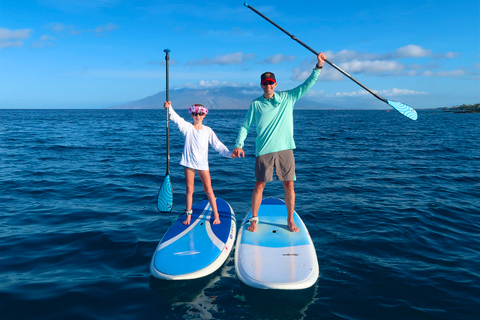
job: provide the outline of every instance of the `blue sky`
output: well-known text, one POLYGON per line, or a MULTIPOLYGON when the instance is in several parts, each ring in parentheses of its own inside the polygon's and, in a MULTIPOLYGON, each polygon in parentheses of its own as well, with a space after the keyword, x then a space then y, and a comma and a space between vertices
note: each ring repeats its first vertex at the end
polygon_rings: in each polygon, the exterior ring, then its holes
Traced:
MULTIPOLYGON (((2 0, 0 11, 0 108, 102 108, 140 99, 165 90, 165 48, 171 49, 170 72, 170 88, 207 88, 217 86, 244 86, 260 92, 259 75, 266 70, 277 74, 278 90, 286 90, 297 86, 310 74, 315 62, 315 56, 238 1, 209 1, 43 0, 31 1, 2 0)), ((324 51, 330 60, 384 98, 403 102, 417 109, 475 103, 480 102, 480 4, 479 0, 445 1, 302 1, 252 1, 248 3, 317 51, 324 51)), ((326 66, 309 95, 334 107, 389 108, 332 67, 326 66)))

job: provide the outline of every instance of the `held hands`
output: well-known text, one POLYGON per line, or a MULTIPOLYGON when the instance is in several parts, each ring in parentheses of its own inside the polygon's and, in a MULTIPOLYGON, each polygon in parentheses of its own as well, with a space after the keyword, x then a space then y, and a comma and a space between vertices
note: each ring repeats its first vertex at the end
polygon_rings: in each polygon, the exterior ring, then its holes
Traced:
POLYGON ((231 156, 232 158, 241 157, 245 157, 245 154, 243 149, 238 147, 234 149, 231 156))
POLYGON ((317 57, 318 62, 317 63, 316 68, 317 68, 321 69, 323 66, 327 57, 323 52, 320 52, 317 57))
POLYGON ((164 104, 164 108, 169 108, 171 106, 171 102, 169 101, 165 101, 164 104))

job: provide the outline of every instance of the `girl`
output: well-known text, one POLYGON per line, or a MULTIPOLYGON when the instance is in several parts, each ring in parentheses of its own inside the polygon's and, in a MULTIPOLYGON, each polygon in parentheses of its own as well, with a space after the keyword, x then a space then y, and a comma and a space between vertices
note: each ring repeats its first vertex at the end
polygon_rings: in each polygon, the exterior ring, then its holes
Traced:
POLYGON ((195 104, 189 108, 189 112, 193 120, 193 124, 186 121, 175 112, 171 106, 171 101, 166 101, 163 107, 169 109, 170 118, 178 127, 185 138, 184 148, 180 164, 184 167, 186 186, 186 206, 185 213, 187 216, 183 224, 189 225, 191 220, 193 198, 194 186, 195 170, 197 170, 203 185, 204 190, 207 196, 214 215, 214 220, 213 224, 220 224, 220 220, 216 204, 216 199, 212 188, 208 162, 208 143, 224 157, 235 157, 228 149, 217 137, 213 130, 209 127, 202 124, 203 120, 208 112, 207 108, 200 104, 195 104))

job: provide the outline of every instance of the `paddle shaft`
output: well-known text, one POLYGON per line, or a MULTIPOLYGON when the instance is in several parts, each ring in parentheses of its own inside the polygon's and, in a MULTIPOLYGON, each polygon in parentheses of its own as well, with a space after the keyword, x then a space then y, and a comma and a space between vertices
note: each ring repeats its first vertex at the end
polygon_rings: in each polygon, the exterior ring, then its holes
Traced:
MULTIPOLYGON (((167 120, 166 129, 167 153, 167 162, 166 164, 167 168, 166 175, 170 175, 170 153, 169 149, 170 145, 169 128, 169 110, 167 107, 166 112, 166 122, 167 120)), ((169 98, 169 54, 170 50, 165 48, 164 52, 166 53, 165 57, 166 63, 166 101, 170 101, 169 98)))
MULTIPOLYGON (((295 36, 291 34, 277 24, 261 13, 254 8, 249 5, 245 1, 244 5, 259 15, 279 29, 289 36, 292 39, 296 41, 310 51, 316 55, 318 55, 318 52, 317 52, 313 49, 301 41, 295 36)), ((326 62, 343 74, 359 85, 377 98, 383 102, 388 103, 388 101, 377 94, 368 88, 339 67, 327 59, 324 61, 326 62)))

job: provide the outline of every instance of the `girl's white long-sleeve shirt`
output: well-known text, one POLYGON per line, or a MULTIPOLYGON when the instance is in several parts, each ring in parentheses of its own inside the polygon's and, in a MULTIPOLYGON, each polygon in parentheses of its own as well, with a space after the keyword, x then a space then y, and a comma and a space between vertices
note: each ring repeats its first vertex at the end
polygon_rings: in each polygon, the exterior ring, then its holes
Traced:
POLYGON ((209 170, 208 157, 208 146, 209 144, 218 152, 223 156, 229 158, 231 157, 231 153, 227 147, 220 141, 212 129, 208 126, 202 125, 202 129, 198 130, 195 129, 192 123, 186 121, 175 112, 172 107, 169 107, 169 112, 170 118, 178 127, 180 131, 185 137, 184 148, 180 164, 183 166, 198 170, 209 170))

